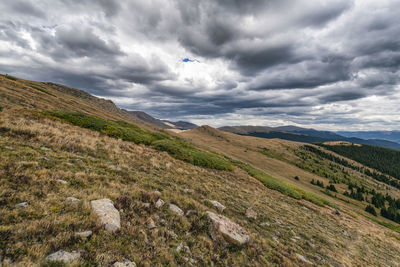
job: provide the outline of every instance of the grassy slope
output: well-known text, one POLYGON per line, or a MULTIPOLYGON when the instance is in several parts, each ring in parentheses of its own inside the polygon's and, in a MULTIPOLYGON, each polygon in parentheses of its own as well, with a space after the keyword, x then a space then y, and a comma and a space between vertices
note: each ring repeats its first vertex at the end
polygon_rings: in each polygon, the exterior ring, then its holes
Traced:
MULTIPOLYGON (((354 218, 345 214, 333 217, 331 208, 323 208, 302 200, 297 200, 268 189, 241 169, 235 168, 232 172, 204 169, 172 158, 165 153, 157 151, 149 147, 108 137, 95 132, 53 120, 26 109, 50 109, 63 103, 54 103, 57 99, 48 101, 41 91, 35 92, 12 85, 14 91, 10 92, 0 81, 1 106, 5 107, 0 116, 0 180, 1 255, 25 265, 43 262, 44 256, 59 249, 83 251, 83 258, 80 263, 106 265, 125 256, 143 266, 184 264, 188 257, 197 261, 196 265, 209 265, 212 261, 222 265, 252 266, 259 265, 275 265, 288 266, 304 264, 297 258, 296 253, 303 255, 310 261, 320 265, 328 264, 337 265, 394 265, 400 261, 399 235, 358 216, 354 218), (208 233, 207 221, 204 216, 205 211, 212 209, 206 199, 215 199, 227 206, 225 215, 246 228, 254 241, 242 249, 226 248, 212 241, 208 233), (89 207, 89 200, 110 197, 117 207, 123 209, 121 233, 115 235, 104 232, 89 207), (161 191, 163 200, 174 202, 186 211, 195 209, 198 214, 176 218, 166 209, 145 208, 141 203, 154 202, 154 189, 161 191), (86 241, 74 238, 73 232, 91 229, 94 233, 92 238, 86 241), (245 210, 251 206, 260 215, 256 221, 245 218, 245 210), (181 241, 190 246, 191 254, 178 253, 174 250, 181 241), (158 227, 154 230, 148 230, 144 224, 149 215, 153 217, 158 227), (76 206, 64 202, 67 196, 76 196, 84 201, 76 206), (24 210, 16 209, 15 204, 26 200, 31 204, 24 210), (56 183, 57 179, 67 180, 67 185, 56 183), (109 166, 119 165, 122 170, 114 170, 109 166), (186 188, 194 189, 193 193, 183 193, 186 188), (171 234, 170 230, 178 234, 175 240, 171 234), (24 94, 19 90, 27 90, 24 94)), ((85 111, 114 120, 122 119, 85 103, 80 110, 78 104, 67 104, 74 111, 85 111)), ((46 88, 60 100, 64 98, 59 92, 46 88)), ((79 103, 79 99, 66 97, 69 103, 79 103)))
MULTIPOLYGON (((190 131, 185 131, 179 135, 198 145, 223 153, 232 158, 249 164, 270 175, 279 179, 287 184, 294 185, 304 191, 319 195, 323 195, 331 202, 339 206, 343 209, 348 209, 367 216, 368 214, 364 212, 366 204, 354 200, 340 195, 340 199, 327 196, 321 192, 322 188, 309 184, 312 179, 322 181, 325 185, 329 185, 329 179, 318 175, 318 172, 322 170, 327 171, 329 166, 332 162, 319 159, 312 154, 308 152, 309 160, 303 161, 296 155, 301 149, 304 143, 297 143, 278 139, 272 140, 237 135, 219 131, 210 127, 203 127, 190 131), (293 178, 299 176, 299 182, 293 178), (303 166, 305 169, 300 168, 296 166, 303 166)), ((384 194, 389 193, 395 197, 399 197, 399 191, 362 174, 354 171, 348 168, 343 168, 349 173, 348 178, 354 183, 367 186, 369 188, 381 189, 384 194)), ((342 170, 342 166, 337 165, 335 172, 335 176, 343 178, 344 174, 342 170)), ((347 188, 347 184, 335 184, 341 193, 347 188)), ((378 218, 386 223, 393 224, 393 222, 389 221, 382 217, 378 218)))

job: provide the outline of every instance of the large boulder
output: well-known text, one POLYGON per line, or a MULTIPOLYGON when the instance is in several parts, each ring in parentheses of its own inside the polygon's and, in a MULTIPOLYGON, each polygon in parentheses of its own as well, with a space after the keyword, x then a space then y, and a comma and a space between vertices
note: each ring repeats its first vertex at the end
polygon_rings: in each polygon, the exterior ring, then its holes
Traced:
POLYGON ((115 232, 121 228, 120 221, 120 215, 118 211, 114 206, 112 201, 109 199, 98 199, 100 200, 95 200, 91 201, 91 206, 93 210, 100 219, 101 223, 107 231, 115 232))
POLYGON ((52 262, 57 262, 70 263, 79 259, 80 257, 80 253, 78 252, 69 252, 61 250, 51 254, 46 257, 46 260, 52 262))
POLYGON ((217 234, 221 235, 226 242, 232 245, 244 245, 250 241, 250 237, 246 230, 226 217, 212 212, 208 210, 206 213, 211 222, 210 227, 211 235, 213 239, 217 239, 217 234))

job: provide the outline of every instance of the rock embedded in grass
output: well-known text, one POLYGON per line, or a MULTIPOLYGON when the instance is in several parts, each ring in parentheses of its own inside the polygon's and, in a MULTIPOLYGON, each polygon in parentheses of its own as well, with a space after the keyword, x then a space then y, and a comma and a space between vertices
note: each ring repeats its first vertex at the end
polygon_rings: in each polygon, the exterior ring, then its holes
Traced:
POLYGON ((211 222, 210 227, 210 233, 214 240, 218 239, 217 234, 221 235, 228 244, 235 245, 244 245, 250 241, 250 237, 247 231, 243 228, 226 217, 212 212, 208 210, 206 213, 211 222))
POLYGON ((92 200, 91 202, 91 206, 93 210, 97 215, 100 219, 101 223, 107 231, 114 232, 120 229, 121 228, 120 221, 120 215, 118 211, 114 206, 112 201, 109 199, 101 199, 97 200, 92 200))
POLYGON ((113 265, 113 267, 135 267, 138 265, 134 264, 136 263, 128 260, 124 260, 120 262, 115 262, 113 265))
POLYGON ((70 196, 72 197, 68 197, 67 196, 66 201, 74 203, 77 203, 81 201, 81 200, 77 198, 70 196))
POLYGON ((89 231, 78 232, 76 233, 75 234, 76 237, 81 237, 79 238, 85 239, 89 238, 92 234, 92 231, 89 230, 89 231))
POLYGON ((224 211, 226 207, 217 201, 213 200, 208 200, 219 212, 223 212, 224 211))
POLYGON ((163 206, 165 202, 161 199, 158 199, 156 203, 155 202, 155 206, 158 210, 159 209, 163 206))
POLYGON ((156 228, 156 226, 154 221, 150 216, 146 221, 146 226, 150 229, 156 228))
POLYGON ((247 209, 246 212, 246 217, 250 219, 257 219, 257 214, 251 207, 247 209))
POLYGON ((169 210, 173 212, 174 213, 179 216, 183 216, 184 214, 184 212, 179 207, 174 204, 171 204, 170 202, 169 206, 169 210))
POLYGON ((28 202, 22 202, 15 205, 17 206, 15 207, 20 208, 25 208, 29 205, 28 202))
POLYGON ((56 182, 63 184, 68 184, 68 182, 64 180, 60 179, 57 179, 56 182))
POLYGON ((79 259, 81 255, 80 254, 79 252, 69 252, 61 250, 51 254, 46 257, 46 260, 52 262, 57 262, 70 263, 75 261, 79 259))

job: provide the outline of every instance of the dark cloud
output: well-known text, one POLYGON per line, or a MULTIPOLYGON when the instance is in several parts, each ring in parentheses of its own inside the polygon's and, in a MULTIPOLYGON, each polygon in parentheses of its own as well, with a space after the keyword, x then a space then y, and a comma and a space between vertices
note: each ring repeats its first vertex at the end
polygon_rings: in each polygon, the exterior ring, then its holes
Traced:
POLYGON ((400 111, 396 106, 400 100, 400 32, 399 1, 347 0, 316 1, 232 0, 151 0, 147 1, 87 0, 38 1, 6 0, 0 2, 0 71, 35 80, 52 81, 80 88, 99 96, 111 98, 124 108, 137 110, 141 109, 155 115, 172 119, 191 118, 221 124, 226 120, 233 124, 241 124, 249 119, 253 122, 276 123, 280 121, 308 124, 312 122, 328 125, 359 126, 364 121, 378 126, 380 117, 383 126, 396 121, 400 111))

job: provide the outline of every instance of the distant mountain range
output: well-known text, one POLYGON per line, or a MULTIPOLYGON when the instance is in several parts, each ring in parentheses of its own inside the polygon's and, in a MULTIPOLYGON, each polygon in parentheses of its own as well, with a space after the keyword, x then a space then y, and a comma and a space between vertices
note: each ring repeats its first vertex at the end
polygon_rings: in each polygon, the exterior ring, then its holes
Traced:
POLYGON ((175 129, 184 130, 193 129, 198 127, 197 125, 189 122, 184 121, 180 121, 172 122, 174 121, 163 120, 157 119, 146 113, 142 111, 127 111, 127 112, 143 121, 144 121, 162 128, 167 129, 175 129))
MULTIPOLYGON (((400 143, 388 140, 376 138, 366 139, 355 137, 341 135, 337 133, 328 131, 321 131, 293 126, 268 127, 260 126, 225 126, 218 129, 224 131, 249 136, 265 138, 278 138, 293 141, 311 143, 333 141, 345 141, 353 143, 386 147, 394 149, 400 149, 400 143)), ((365 132, 353 132, 354 136, 358 133, 367 133, 365 132)), ((378 137, 383 135, 374 135, 378 137)), ((395 136, 394 134, 387 136, 395 136)))
POLYGON ((400 131, 339 131, 338 134, 347 137, 353 137, 365 139, 381 139, 390 141, 398 143, 400 143, 400 131))

